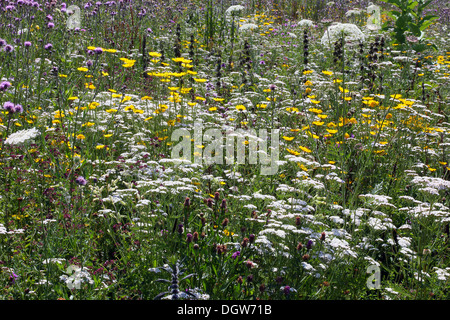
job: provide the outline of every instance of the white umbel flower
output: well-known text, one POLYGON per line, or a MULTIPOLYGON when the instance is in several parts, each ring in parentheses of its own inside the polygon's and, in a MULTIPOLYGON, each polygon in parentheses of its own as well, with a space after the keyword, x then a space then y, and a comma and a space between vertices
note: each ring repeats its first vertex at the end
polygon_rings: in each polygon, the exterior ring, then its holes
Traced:
POLYGON ((361 31, 356 25, 348 23, 338 23, 328 27, 323 36, 321 40, 322 45, 327 46, 331 46, 343 35, 346 42, 351 41, 357 41, 361 40, 364 41, 365 37, 361 31))
POLYGON ((12 134, 7 138, 5 142, 6 144, 15 145, 19 145, 29 140, 36 138, 40 133, 36 128, 31 128, 33 129, 30 129, 18 131, 12 134))
POLYGON ((230 6, 225 12, 226 15, 230 15, 236 12, 240 12, 240 11, 245 9, 244 6, 240 5, 232 5, 234 6, 230 6))
POLYGON ((258 28, 258 25, 251 23, 246 23, 242 25, 239 28, 240 31, 244 31, 256 29, 258 28))

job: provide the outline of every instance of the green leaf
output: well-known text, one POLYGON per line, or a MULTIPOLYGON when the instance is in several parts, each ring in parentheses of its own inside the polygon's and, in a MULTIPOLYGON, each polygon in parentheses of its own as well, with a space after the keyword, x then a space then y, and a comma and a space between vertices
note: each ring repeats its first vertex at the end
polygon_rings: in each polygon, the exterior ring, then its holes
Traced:
POLYGON ((411 3, 407 6, 407 8, 412 10, 413 9, 419 4, 417 1, 415 1, 411 3))
POLYGON ((421 33, 421 30, 418 25, 410 22, 409 24, 408 24, 411 31, 416 37, 420 37, 421 33))

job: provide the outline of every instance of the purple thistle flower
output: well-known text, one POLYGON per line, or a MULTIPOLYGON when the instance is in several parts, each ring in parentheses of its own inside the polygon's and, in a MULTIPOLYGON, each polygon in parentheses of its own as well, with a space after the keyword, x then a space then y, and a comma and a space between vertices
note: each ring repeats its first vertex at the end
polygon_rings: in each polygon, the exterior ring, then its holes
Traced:
POLYGON ((4 49, 5 52, 12 52, 14 48, 12 47, 14 46, 12 46, 8 44, 7 44, 4 49))
POLYGON ((98 47, 94 49, 94 52, 97 54, 102 54, 103 53, 103 49, 99 47, 98 47))
POLYGON ((14 113, 15 111, 15 107, 14 103, 13 103, 9 101, 8 101, 4 103, 3 108, 7 111, 11 113, 14 113))
POLYGON ((6 45, 7 43, 5 40, 0 38, 0 47, 2 47, 6 45))
POLYGON ((16 106, 15 104, 14 111, 14 112, 18 113, 22 113, 24 110, 22 106, 23 105, 18 104, 16 106))
POLYGON ((75 181, 77 184, 82 186, 86 185, 87 182, 85 178, 81 176, 78 176, 75 181))
POLYGON ((4 91, 10 87, 11 85, 11 83, 7 81, 4 81, 0 83, 0 91, 4 91))
POLYGON ((27 48, 31 47, 32 43, 29 41, 25 41, 24 44, 25 47, 27 48))
POLYGON ((51 43, 49 43, 45 45, 44 48, 44 49, 49 50, 51 50, 53 46, 51 43))
POLYGON ((239 256, 240 256, 240 251, 237 251, 233 253, 232 258, 235 259, 239 256))
POLYGON ((49 22, 47 26, 49 29, 55 28, 53 27, 55 26, 54 23, 50 22, 49 22))

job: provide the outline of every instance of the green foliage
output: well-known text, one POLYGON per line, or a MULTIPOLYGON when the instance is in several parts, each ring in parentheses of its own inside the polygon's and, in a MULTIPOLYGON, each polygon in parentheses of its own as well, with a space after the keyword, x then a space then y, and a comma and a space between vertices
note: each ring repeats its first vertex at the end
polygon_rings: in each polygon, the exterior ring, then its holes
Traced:
MULTIPOLYGON (((392 10, 387 14, 395 21, 393 26, 387 21, 383 27, 383 30, 391 30, 394 42, 400 45, 406 45, 407 41, 407 33, 410 33, 421 40, 423 40, 425 30, 432 24, 434 20, 438 19, 440 17, 433 15, 429 15, 423 16, 424 10, 434 0, 429 0, 425 1, 421 0, 417 1, 413 0, 380 0, 390 4, 398 8, 400 10, 392 10)), ((426 44, 420 43, 413 45, 413 49, 418 52, 424 51, 427 47, 426 44)))

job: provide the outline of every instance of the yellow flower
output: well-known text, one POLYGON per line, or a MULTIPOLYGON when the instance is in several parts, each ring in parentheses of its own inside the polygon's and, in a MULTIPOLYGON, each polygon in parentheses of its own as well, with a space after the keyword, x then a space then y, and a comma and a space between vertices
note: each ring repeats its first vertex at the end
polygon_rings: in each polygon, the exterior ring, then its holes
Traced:
POLYGON ((77 70, 83 72, 87 72, 88 70, 88 68, 84 67, 81 67, 77 68, 77 70))
POLYGON ((291 137, 283 136, 282 138, 287 141, 291 141, 296 137, 291 137))
POLYGON ((154 57, 160 57, 163 55, 161 53, 155 52, 149 52, 149 54, 148 52, 149 56, 154 57))
POLYGON ((79 134, 75 137, 80 140, 84 140, 85 138, 86 137, 82 134, 79 134))
POLYGON ((308 110, 314 113, 319 114, 323 112, 321 109, 313 108, 311 108, 308 110))
POLYGON ((194 77, 194 81, 201 83, 203 83, 207 81, 207 79, 195 78, 194 77))
POLYGON ((217 109, 217 107, 211 107, 210 106, 209 111, 216 111, 217 109))
POLYGON ((308 80, 303 84, 306 86, 311 86, 314 84, 309 80, 308 80))
POLYGON ((96 146, 97 151, 98 150, 105 148, 105 145, 100 145, 102 144, 96 146))
POLYGON ((322 71, 323 74, 327 75, 331 75, 334 73, 331 71, 322 71))
POLYGON ((286 149, 290 154, 295 155, 295 156, 300 155, 300 153, 294 150, 290 149, 286 149))
POLYGON ((79 98, 75 96, 72 96, 67 99, 73 101, 71 100, 76 100, 79 98))
POLYGON ((305 152, 310 153, 312 152, 309 148, 301 146, 299 146, 300 149, 305 152))
POLYGON ((240 111, 245 111, 246 109, 244 105, 238 105, 237 104, 236 109, 240 111))

